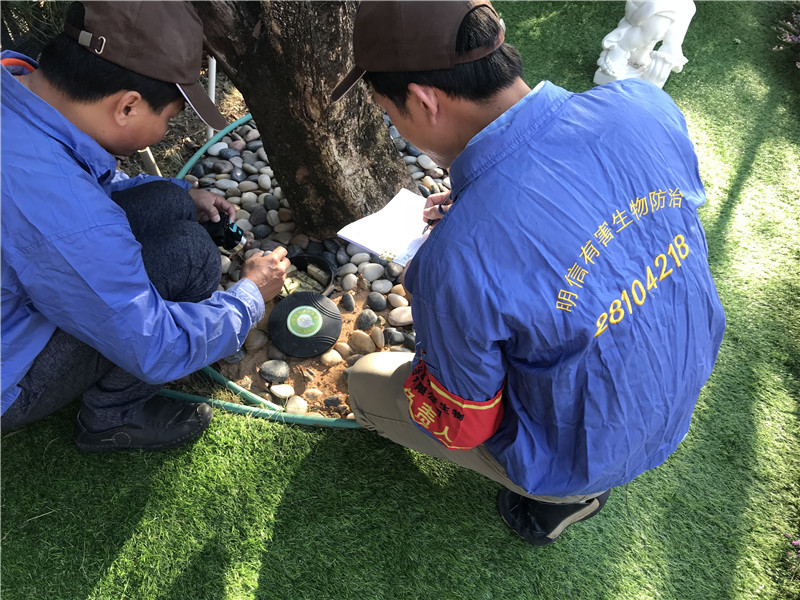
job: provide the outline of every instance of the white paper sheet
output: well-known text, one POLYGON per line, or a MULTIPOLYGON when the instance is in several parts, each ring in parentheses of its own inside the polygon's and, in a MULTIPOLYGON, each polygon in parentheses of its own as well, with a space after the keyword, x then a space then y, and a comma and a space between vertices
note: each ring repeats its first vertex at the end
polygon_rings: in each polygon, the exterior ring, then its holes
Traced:
POLYGON ((425 224, 422 215, 426 198, 403 188, 387 205, 377 212, 362 218, 342 228, 338 233, 339 237, 365 248, 387 260, 406 267, 426 238, 428 233, 422 234, 425 224))

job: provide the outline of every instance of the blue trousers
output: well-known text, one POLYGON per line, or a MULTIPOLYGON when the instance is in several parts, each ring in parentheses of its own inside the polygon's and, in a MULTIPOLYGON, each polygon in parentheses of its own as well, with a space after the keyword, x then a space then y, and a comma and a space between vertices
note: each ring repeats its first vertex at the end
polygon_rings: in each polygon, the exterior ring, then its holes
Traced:
MULTIPOLYGON (((58 328, 20 383, 22 393, 1 417, 3 430, 37 420, 82 397, 81 421, 88 429, 98 431, 124 424, 162 387, 143 382, 109 360, 93 348, 58 328)), ((205 229, 198 223, 194 203, 188 193, 178 186, 166 181, 155 181, 112 194, 112 199, 125 210, 133 234, 142 247, 142 259, 149 278, 163 299, 171 301, 197 302, 207 298, 218 288, 221 276, 221 263, 218 249, 205 229)))

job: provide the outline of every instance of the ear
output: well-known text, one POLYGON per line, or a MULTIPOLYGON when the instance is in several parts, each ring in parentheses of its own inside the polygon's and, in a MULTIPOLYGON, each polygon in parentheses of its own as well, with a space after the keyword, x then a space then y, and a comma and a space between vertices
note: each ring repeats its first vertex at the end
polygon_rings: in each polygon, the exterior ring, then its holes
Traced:
POLYGON ((428 120, 429 124, 434 125, 441 119, 443 106, 441 90, 434 87, 412 83, 408 87, 408 96, 407 105, 419 109, 426 120, 428 120))
POLYGON ((129 124, 131 120, 137 117, 141 111, 144 100, 139 92, 131 90, 124 90, 116 93, 112 106, 114 120, 120 126, 125 126, 129 124))

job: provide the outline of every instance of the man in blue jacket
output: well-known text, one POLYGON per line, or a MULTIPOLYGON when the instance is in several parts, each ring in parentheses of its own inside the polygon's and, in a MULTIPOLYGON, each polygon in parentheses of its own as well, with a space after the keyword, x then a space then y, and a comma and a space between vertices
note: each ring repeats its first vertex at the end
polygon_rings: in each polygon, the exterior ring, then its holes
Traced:
POLYGON ((724 315, 708 266, 706 240, 695 210, 706 200, 696 158, 682 114, 665 92, 644 81, 622 81, 576 95, 545 81, 532 90, 525 84, 519 52, 504 42, 504 26, 489 2, 363 2, 359 7, 354 28, 354 68, 332 94, 338 100, 362 77, 401 135, 450 171, 451 193, 430 197, 424 218, 440 219, 405 273, 417 335, 414 360, 395 353, 372 354, 358 362, 349 378, 351 405, 358 422, 403 445, 477 471, 504 485, 497 504, 505 523, 535 546, 551 543, 571 524, 591 517, 602 509, 612 489, 663 463, 687 433, 698 394, 712 371, 724 331, 724 315))
POLYGON ((115 170, 115 156, 124 156, 162 140, 171 119, 188 103, 208 125, 220 130, 226 123, 197 81, 202 63, 202 22, 188 2, 89 2, 70 5, 64 32, 49 43, 38 62, 10 51, 2 54, 2 428, 33 422, 83 395, 75 427, 77 447, 89 452, 131 448, 160 449, 180 445, 202 434, 212 418, 210 406, 186 403, 155 397, 162 384, 188 374, 238 350, 252 325, 264 317, 265 303, 280 291, 287 263, 285 248, 244 262, 241 281, 224 292, 217 291, 222 267, 217 247, 199 221, 220 221, 220 211, 233 218, 236 210, 225 199, 180 180, 140 176, 132 179, 115 170))

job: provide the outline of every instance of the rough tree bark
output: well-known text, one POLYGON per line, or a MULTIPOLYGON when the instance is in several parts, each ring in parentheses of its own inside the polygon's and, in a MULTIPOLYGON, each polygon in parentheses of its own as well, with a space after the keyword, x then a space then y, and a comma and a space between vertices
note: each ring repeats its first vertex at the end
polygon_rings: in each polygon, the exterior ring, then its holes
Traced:
POLYGON ((260 132, 272 167, 291 206, 299 227, 307 233, 328 238, 343 226, 382 207, 402 187, 417 191, 388 134, 380 109, 370 101, 364 85, 360 84, 338 103, 331 104, 330 92, 352 66, 352 28, 357 2, 261 1, 255 2, 218 1, 193 3, 205 24, 206 43, 222 69, 241 93, 260 132))

